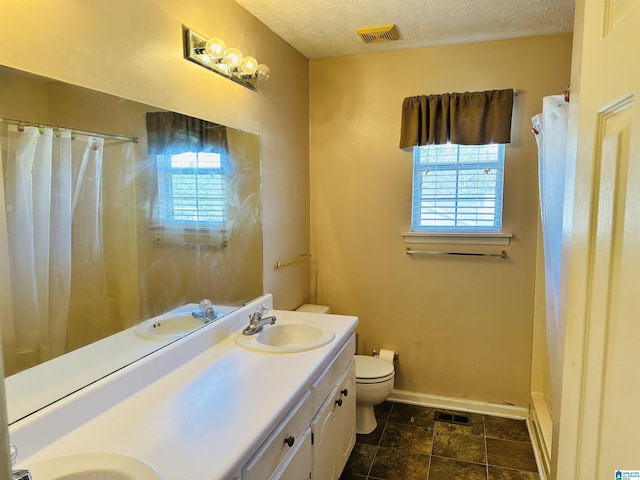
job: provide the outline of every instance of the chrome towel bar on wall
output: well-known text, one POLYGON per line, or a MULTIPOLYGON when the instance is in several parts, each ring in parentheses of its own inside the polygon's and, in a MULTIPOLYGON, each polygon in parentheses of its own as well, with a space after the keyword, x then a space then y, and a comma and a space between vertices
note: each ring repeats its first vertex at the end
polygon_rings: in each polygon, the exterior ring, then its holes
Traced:
POLYGON ((309 253, 302 252, 299 257, 293 259, 286 262, 277 261, 275 267, 276 269, 286 267, 301 261, 307 259, 311 258, 312 255, 309 253))
POLYGON ((506 250, 502 250, 501 253, 482 253, 460 252, 433 251, 412 250, 407 247, 406 250, 406 254, 411 255, 442 255, 465 256, 490 257, 495 257, 503 259, 508 259, 506 250))

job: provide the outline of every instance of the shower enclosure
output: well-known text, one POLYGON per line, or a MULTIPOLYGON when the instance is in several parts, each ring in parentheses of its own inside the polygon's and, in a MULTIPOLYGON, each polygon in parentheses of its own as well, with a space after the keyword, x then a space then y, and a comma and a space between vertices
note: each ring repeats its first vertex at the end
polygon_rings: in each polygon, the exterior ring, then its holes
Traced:
POLYGON ((538 175, 543 249, 544 253, 544 271, 545 297, 544 327, 546 338, 546 349, 548 357, 548 371, 542 374, 547 376, 551 391, 543 394, 544 403, 549 411, 549 423, 540 427, 545 438, 546 447, 550 450, 551 434, 551 426, 554 398, 559 395, 558 389, 561 381, 562 361, 561 326, 559 320, 559 304, 562 256, 562 238, 567 157, 567 134, 569 105, 562 94, 543 97, 543 111, 532 118, 533 130, 538 146, 538 175))

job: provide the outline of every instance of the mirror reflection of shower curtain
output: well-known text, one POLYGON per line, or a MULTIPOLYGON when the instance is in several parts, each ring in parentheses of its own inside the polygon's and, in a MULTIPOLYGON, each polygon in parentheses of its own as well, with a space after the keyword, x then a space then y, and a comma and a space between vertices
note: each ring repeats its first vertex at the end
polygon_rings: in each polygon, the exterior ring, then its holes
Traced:
POLYGON ((5 192, 14 318, 14 328, 16 343, 17 369, 21 370, 47 359, 64 350, 64 338, 58 334, 52 337, 50 333, 56 330, 50 323, 55 323, 58 330, 65 332, 70 280, 71 230, 71 191, 70 176, 58 173, 52 175, 54 164, 68 171, 71 163, 71 136, 69 132, 61 132, 60 136, 55 136, 50 128, 25 127, 22 134, 14 128, 9 128, 5 177, 5 192), (53 207, 58 218, 53 229, 50 214, 53 207), (50 294, 67 301, 49 302, 50 294), (51 264, 55 266, 53 276, 50 272, 51 264))
POLYGON ((139 320, 137 276, 122 276, 121 272, 137 264, 135 233, 135 220, 130 213, 134 202, 133 167, 131 146, 128 142, 106 141, 102 138, 78 135, 73 138, 70 131, 47 128, 25 127, 23 133, 9 125, 6 139, 2 139, 4 154, 3 162, 13 313, 13 319, 2 318, 2 322, 12 321, 12 325, 3 325, 2 330, 15 338, 16 352, 4 352, 6 373, 10 375, 85 345, 130 326, 139 320))
POLYGON ((561 268, 562 242, 562 232, 564 201, 568 117, 569 104, 565 102, 563 95, 552 95, 543 98, 543 112, 532 118, 533 128, 538 146, 540 203, 545 263, 545 286, 547 346, 552 380, 560 374, 558 360, 558 310, 561 268))

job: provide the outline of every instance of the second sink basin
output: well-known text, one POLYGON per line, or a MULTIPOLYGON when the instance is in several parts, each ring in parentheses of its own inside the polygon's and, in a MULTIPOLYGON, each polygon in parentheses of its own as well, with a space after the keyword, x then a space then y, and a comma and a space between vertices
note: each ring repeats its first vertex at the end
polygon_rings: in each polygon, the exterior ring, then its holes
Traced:
POLYGON ((259 333, 252 335, 243 335, 241 331, 236 334, 235 342, 239 345, 250 350, 272 353, 295 353, 315 349, 330 343, 335 337, 334 331, 329 327, 318 322, 306 321, 302 322, 290 321, 266 326, 259 333))
POLYGON ((105 453, 87 453, 58 457, 34 463, 29 468, 33 480, 163 480, 155 469, 145 462, 137 458, 125 455, 105 453))

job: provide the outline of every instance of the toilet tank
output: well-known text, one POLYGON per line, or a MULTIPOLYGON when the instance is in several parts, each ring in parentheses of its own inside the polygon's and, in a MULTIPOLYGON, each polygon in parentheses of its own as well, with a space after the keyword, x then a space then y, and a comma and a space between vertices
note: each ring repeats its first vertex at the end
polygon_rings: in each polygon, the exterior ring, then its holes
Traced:
POLYGON ((296 311, 309 313, 326 314, 330 313, 330 308, 325 305, 308 304, 304 304, 296 309, 296 311))

